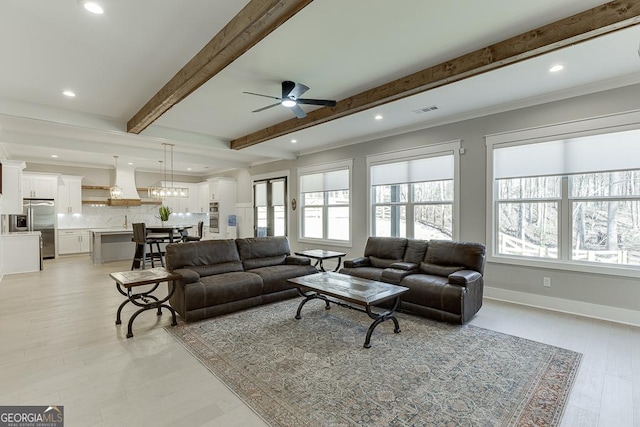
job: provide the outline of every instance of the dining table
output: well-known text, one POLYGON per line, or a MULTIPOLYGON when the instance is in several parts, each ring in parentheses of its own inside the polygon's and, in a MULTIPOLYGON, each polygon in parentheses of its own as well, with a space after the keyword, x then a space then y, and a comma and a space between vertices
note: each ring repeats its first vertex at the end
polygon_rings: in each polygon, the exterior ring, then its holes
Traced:
POLYGON ((182 232, 189 229, 193 228, 193 225, 163 225, 159 226, 153 225, 146 225, 147 237, 153 237, 151 238, 161 239, 166 242, 171 243, 182 240, 182 232))

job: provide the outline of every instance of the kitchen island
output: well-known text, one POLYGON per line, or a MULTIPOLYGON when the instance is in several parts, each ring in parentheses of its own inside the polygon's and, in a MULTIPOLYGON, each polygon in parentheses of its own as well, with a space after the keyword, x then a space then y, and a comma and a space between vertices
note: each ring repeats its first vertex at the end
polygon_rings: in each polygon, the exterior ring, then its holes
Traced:
POLYGON ((38 271, 42 269, 41 235, 41 231, 10 232, 0 235, 0 274, 12 274, 38 271))
POLYGON ((91 247, 90 254, 93 264, 101 264, 106 262, 126 260, 132 260, 135 252, 135 243, 132 241, 133 233, 132 229, 116 228, 107 228, 103 229, 90 229, 91 237, 91 247))

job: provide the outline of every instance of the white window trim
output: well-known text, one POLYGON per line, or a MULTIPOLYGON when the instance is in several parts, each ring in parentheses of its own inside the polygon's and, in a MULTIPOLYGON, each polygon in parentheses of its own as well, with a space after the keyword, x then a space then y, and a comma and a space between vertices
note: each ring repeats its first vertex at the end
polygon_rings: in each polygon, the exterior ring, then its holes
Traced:
MULTIPOLYGON (((568 260, 553 260, 497 255, 495 244, 496 240, 495 233, 497 222, 495 207, 496 194, 493 175, 493 151, 496 146, 502 147, 545 142, 565 138, 570 138, 640 129, 640 110, 626 112, 596 117, 501 133, 486 135, 485 140, 487 148, 486 201, 486 232, 487 262, 580 272, 596 274, 640 278, 640 271, 637 267, 587 264, 568 260)), ((563 218, 560 218, 559 233, 569 233, 563 218)))
POLYGON ((299 203, 300 209, 298 209, 298 241, 305 243, 343 247, 352 247, 353 219, 353 209, 352 205, 353 183, 352 171, 353 167, 353 159, 346 159, 344 160, 300 167, 297 168, 297 183, 299 203), (303 222, 302 213, 303 212, 300 188, 301 176, 310 174, 335 171, 336 170, 349 169, 349 236, 347 241, 343 240, 321 239, 302 237, 303 222))
POLYGON ((459 240, 460 220, 460 165, 461 144, 462 140, 454 140, 445 142, 427 145, 414 148, 400 150, 370 155, 366 156, 367 172, 367 230, 371 236, 373 227, 372 218, 371 181, 371 166, 388 163, 391 163, 428 157, 436 157, 440 155, 454 155, 454 197, 452 209, 453 209, 453 240, 459 240))

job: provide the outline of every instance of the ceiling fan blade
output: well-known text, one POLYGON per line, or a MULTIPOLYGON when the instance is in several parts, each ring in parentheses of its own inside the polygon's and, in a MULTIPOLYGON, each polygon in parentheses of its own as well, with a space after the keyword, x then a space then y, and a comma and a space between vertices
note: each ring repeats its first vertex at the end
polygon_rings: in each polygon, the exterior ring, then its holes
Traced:
POLYGON ((296 106, 290 107, 290 108, 296 116, 298 118, 304 118, 307 116, 305 112, 301 109, 299 105, 294 105, 296 106))
POLYGON ((276 103, 276 104, 269 105, 265 107, 259 108, 261 109, 254 110, 251 112, 260 112, 276 106, 281 105, 280 103, 276 103))
POLYGON ((309 99, 297 99, 296 102, 300 104, 315 105, 330 106, 332 107, 336 105, 336 101, 334 100, 309 99))
POLYGON ((300 83, 296 83, 294 87, 287 96, 292 99, 296 99, 296 100, 305 93, 305 92, 309 90, 309 87, 300 83))
POLYGON ((283 81, 282 84, 282 98, 280 99, 284 99, 288 98, 289 94, 292 92, 296 85, 294 82, 290 81, 283 81))
POLYGON ((281 98, 279 98, 272 96, 266 95, 250 92, 243 92, 241 93, 248 94, 257 96, 266 97, 272 99, 281 100, 281 98))

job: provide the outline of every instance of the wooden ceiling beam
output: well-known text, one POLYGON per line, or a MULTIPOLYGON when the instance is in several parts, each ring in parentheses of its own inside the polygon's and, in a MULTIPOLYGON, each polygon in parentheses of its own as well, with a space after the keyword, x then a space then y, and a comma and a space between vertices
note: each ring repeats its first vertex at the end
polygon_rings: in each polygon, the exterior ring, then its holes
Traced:
POLYGON ((127 122, 127 132, 138 134, 163 114, 223 69, 314 0, 251 0, 231 21, 167 83, 127 122))
POLYGON ((318 125, 429 90, 446 85, 565 47, 578 43, 640 23, 640 0, 617 1, 616 0, 516 36, 445 62, 339 101, 335 107, 325 107, 312 111, 303 119, 294 118, 263 129, 231 141, 230 147, 237 150, 249 147, 271 139, 318 125))

